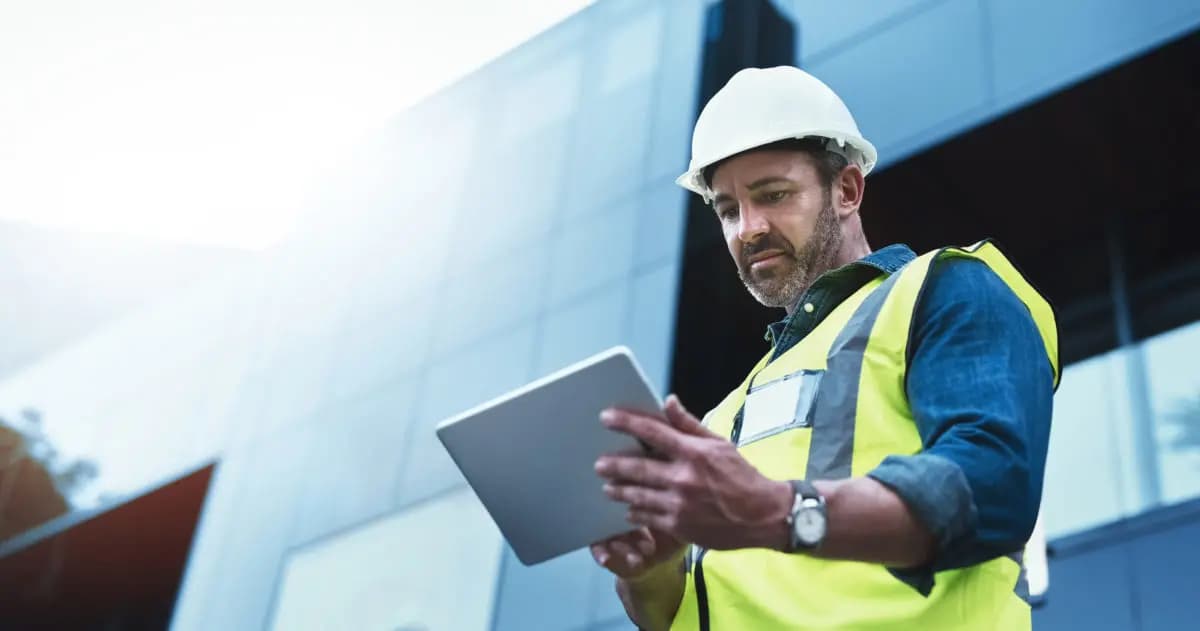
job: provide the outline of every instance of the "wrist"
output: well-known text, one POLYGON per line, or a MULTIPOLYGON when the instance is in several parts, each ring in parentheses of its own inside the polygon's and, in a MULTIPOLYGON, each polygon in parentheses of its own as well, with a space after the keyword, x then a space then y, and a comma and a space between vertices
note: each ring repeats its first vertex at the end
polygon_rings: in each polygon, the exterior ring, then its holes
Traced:
POLYGON ((767 508, 765 518, 756 530, 752 541, 747 547, 757 547, 786 552, 790 550, 791 535, 790 531, 789 520, 795 496, 794 490, 789 482, 771 480, 764 495, 767 508))

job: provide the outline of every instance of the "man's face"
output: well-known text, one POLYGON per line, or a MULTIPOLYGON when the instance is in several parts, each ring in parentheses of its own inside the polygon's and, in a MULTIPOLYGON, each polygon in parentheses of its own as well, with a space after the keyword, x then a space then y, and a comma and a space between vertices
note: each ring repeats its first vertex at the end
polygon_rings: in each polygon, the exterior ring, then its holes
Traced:
POLYGON ((721 164, 713 175, 714 209, 721 224, 727 246, 743 282, 751 294, 761 303, 767 306, 788 308, 794 305, 812 282, 829 267, 841 246, 842 238, 838 217, 834 210, 829 189, 822 180, 810 157, 802 152, 766 150, 736 156, 721 164))

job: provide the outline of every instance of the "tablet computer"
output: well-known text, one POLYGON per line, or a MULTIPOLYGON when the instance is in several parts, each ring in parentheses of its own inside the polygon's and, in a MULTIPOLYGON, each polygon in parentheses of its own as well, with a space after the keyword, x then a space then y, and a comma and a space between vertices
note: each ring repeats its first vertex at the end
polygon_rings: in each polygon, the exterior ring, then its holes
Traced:
POLYGON ((619 345, 440 423, 435 432, 523 564, 532 565, 633 529, 626 519, 627 505, 608 499, 602 491, 603 480, 594 473, 594 463, 601 454, 643 448, 635 438, 606 429, 598 418, 604 408, 615 407, 661 414, 662 403, 628 348, 619 345))

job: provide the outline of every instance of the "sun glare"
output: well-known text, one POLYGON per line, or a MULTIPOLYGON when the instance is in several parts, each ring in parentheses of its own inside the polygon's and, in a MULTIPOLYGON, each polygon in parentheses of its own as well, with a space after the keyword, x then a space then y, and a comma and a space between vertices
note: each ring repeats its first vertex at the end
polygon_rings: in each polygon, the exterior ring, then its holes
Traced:
POLYGON ((369 133, 412 104, 587 5, 589 0, 483 1, 437 2, 226 0, 180 4, 130 0, 103 3, 51 0, 35 3, 9 3, 0 10, 0 219, 169 240, 258 249, 281 240, 295 227, 297 211, 326 169, 369 133))

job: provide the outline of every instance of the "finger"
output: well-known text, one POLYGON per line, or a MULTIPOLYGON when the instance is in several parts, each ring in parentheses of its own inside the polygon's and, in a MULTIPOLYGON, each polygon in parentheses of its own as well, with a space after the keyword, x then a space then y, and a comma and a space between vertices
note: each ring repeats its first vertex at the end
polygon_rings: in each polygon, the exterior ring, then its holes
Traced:
POLYGON ((610 408, 603 411, 600 416, 602 422, 609 429, 627 434, 643 440, 652 448, 672 457, 679 455, 684 447, 686 437, 667 422, 651 417, 614 408, 610 408))
POLYGON ((650 531, 644 528, 638 528, 613 538, 622 540, 645 557, 651 556, 657 548, 654 538, 650 531))
POLYGON ((635 552, 631 544, 622 537, 618 537, 609 540, 606 545, 610 554, 622 556, 635 552))
POLYGON ((610 482, 663 489, 671 487, 675 465, 646 457, 624 456, 603 456, 596 461, 594 468, 597 474, 610 482))
POLYGON ((643 557, 637 550, 622 538, 610 540, 608 547, 615 557, 621 559, 631 569, 636 569, 642 563, 643 557))
POLYGON ((645 457, 646 455, 645 450, 640 447, 631 447, 633 448, 624 449, 603 454, 604 456, 613 457, 645 457))
POLYGON ((658 512, 668 512, 678 505, 677 496, 671 492, 640 486, 607 483, 603 486, 605 494, 610 498, 630 505, 631 509, 658 512))
POLYGON ((630 523, 666 533, 671 536, 677 539, 681 539, 675 531, 677 524, 674 517, 663 513, 639 510, 634 509, 628 512, 627 518, 630 523))
POLYGON ((678 396, 672 394, 667 397, 664 407, 664 413, 669 423, 678 430, 684 433, 696 436, 708 438, 718 436, 707 428, 692 414, 684 407, 678 396))
POLYGON ((607 550, 604 543, 595 543, 590 546, 590 548, 593 558, 599 566, 605 566, 611 555, 607 550))
POLYGON ((657 549, 656 543, 652 535, 643 527, 630 536, 635 537, 635 545, 638 550, 644 557, 649 558, 654 554, 657 549))

